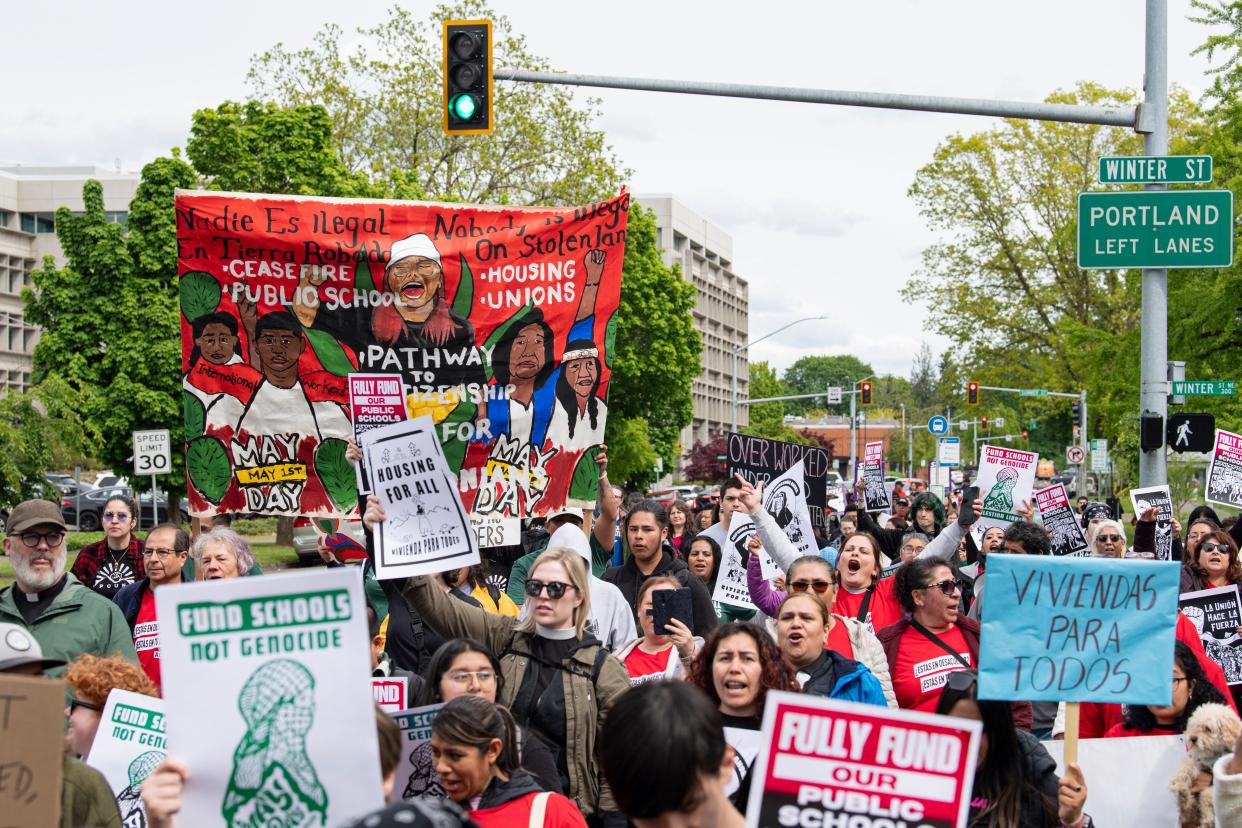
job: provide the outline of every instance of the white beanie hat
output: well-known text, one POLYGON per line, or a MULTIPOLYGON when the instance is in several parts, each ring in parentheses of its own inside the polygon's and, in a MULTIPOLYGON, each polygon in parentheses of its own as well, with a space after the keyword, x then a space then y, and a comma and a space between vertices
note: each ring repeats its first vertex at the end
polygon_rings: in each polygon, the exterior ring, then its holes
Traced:
POLYGON ((587 562, 589 572, 592 558, 588 539, 581 528, 571 523, 565 523, 552 534, 547 545, 546 549, 569 549, 575 551, 587 562))
POLYGON ((387 267, 391 267, 400 260, 412 256, 421 256, 433 261, 438 265, 442 265, 440 254, 428 235, 424 233, 416 233, 394 243, 391 248, 389 261, 387 267))

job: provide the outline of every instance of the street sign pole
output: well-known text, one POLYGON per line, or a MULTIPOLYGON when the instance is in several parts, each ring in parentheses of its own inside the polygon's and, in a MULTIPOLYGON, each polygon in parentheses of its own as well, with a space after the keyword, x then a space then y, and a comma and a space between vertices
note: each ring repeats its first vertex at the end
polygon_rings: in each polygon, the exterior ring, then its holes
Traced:
MULTIPOLYGON (((1162 424, 1167 415, 1167 269, 1143 269, 1142 277, 1140 411, 1159 416, 1162 424)), ((1168 155, 1167 8, 1167 0, 1146 0, 1144 100, 1141 111, 1139 130, 1144 132, 1144 155, 1155 157, 1168 155)), ((1163 444, 1158 449, 1139 452, 1139 478, 1141 487, 1161 485, 1167 482, 1166 450, 1163 444)), ((1168 189, 1166 184, 1147 184, 1145 190, 1162 191, 1168 189)))

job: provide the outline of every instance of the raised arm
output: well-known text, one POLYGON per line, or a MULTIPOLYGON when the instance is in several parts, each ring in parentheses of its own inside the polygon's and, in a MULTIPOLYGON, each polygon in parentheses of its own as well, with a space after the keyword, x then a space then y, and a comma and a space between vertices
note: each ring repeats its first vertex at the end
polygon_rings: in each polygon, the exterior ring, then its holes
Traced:
POLYGON ((970 508, 961 508, 957 521, 948 525, 919 553, 918 558, 932 558, 944 561, 951 560, 955 554, 962 538, 969 532, 970 526, 974 524, 981 514, 982 502, 977 499, 970 504, 970 508))
POLYGON ((752 517, 764 548, 781 569, 787 570, 798 556, 796 548, 771 516, 762 506, 761 490, 738 476, 742 483, 740 494, 742 507, 752 517))
POLYGON ((751 600, 759 611, 770 617, 775 618, 784 594, 774 589, 768 581, 763 578, 761 561, 758 555, 753 550, 747 562, 747 581, 751 600))
POLYGON ((600 548, 608 551, 610 556, 614 546, 616 522, 619 514, 621 499, 617 497, 608 478, 607 471, 608 460, 606 444, 600 444, 595 460, 600 467, 599 488, 597 496, 600 513, 592 525, 592 533, 600 548))

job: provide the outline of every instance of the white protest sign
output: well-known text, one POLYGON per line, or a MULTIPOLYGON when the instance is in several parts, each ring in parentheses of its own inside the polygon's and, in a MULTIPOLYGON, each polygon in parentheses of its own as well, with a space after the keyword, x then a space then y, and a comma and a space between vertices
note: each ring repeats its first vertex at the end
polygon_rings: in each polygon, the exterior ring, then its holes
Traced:
POLYGON ((521 519, 504 517, 493 514, 484 515, 470 514, 469 518, 475 534, 477 548, 481 549, 493 547, 515 546, 521 544, 521 519))
POLYGON ((1242 435, 1217 429, 1216 438, 1205 486, 1206 499, 1210 502, 1238 507, 1242 507, 1242 435))
MULTIPOLYGON (((1127 738, 1079 739, 1077 761, 1089 786, 1089 795, 1085 811, 1091 815, 1093 824, 1120 826, 1178 826, 1177 798, 1169 792, 1168 785, 1187 754, 1182 736, 1140 736, 1127 738)), ((1064 777, 1064 740, 1041 742, 1058 766, 1057 777, 1064 777)))
MULTIPOLYGON (((750 597, 743 551, 756 530, 750 515, 736 510, 731 517, 729 529, 725 540, 721 545, 721 559, 712 600, 719 603, 725 603, 746 608, 755 609, 750 597)), ((724 536, 722 531, 718 536, 724 536)))
POLYGON ((1130 489, 1130 497, 1135 516, 1140 516, 1147 508, 1156 508, 1155 558, 1159 560, 1173 560, 1173 538, 1172 529, 1173 507, 1170 489, 1168 485, 1130 489))
POLYGON ((1222 587, 1182 593, 1179 598, 1179 609, 1195 626, 1207 655, 1220 665, 1230 685, 1242 684, 1242 639, 1237 634, 1242 625, 1242 602, 1239 597, 1239 587, 1235 584, 1222 587))
POLYGON ((865 501, 865 507, 867 511, 889 511, 892 507, 890 498, 891 494, 884 480, 884 460, 883 451, 884 445, 882 441, 866 443, 864 447, 863 470, 865 501))
POLYGON ((375 677, 371 678, 373 700, 386 712, 395 713, 405 709, 408 705, 408 677, 404 676, 397 677, 375 677))
POLYGON ((480 563, 480 559, 473 529, 458 493, 430 416, 416 418, 379 427, 362 435, 362 447, 376 497, 385 510, 386 518, 375 530, 375 571, 378 580, 436 573, 480 563))
POLYGON ((432 721, 444 704, 436 704, 407 709, 393 715, 402 732, 402 748, 400 761, 396 769, 394 791, 403 800, 411 800, 417 797, 445 797, 445 791, 435 770, 430 747, 432 721))
POLYGON ((161 699, 114 688, 108 695, 89 754, 84 761, 104 775, 116 798, 123 828, 145 828, 147 821, 141 798, 141 784, 166 756, 164 703, 161 699))
POLYGON ((1023 502, 1033 507, 1033 493, 1038 457, 1037 453, 986 445, 981 447, 980 460, 976 481, 982 500, 982 514, 977 523, 981 530, 996 526, 1003 528, 1022 518, 1016 511, 1023 502))
POLYGON ((765 485, 763 492, 763 507, 774 519, 796 549, 799 556, 817 554, 818 550, 807 500, 807 488, 802 461, 798 461, 774 480, 765 485))
POLYGON ((369 636, 360 579, 352 567, 164 586, 155 592, 161 642, 162 678, 169 750, 193 769, 182 796, 183 808, 176 821, 180 828, 337 825, 383 806, 376 730, 370 687, 369 636))

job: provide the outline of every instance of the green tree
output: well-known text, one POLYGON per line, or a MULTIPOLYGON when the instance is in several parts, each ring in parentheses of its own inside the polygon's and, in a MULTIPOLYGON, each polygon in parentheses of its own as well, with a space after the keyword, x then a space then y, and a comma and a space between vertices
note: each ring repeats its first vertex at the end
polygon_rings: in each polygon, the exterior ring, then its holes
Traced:
POLYGON ((693 324, 694 287, 680 277, 680 267, 666 267, 657 244, 655 214, 632 202, 629 215, 619 309, 616 315, 616 336, 610 368, 606 438, 612 467, 616 454, 643 459, 623 466, 630 477, 613 468, 612 479, 637 489, 655 480, 654 456, 659 458, 670 469, 679 454, 679 433, 690 423, 693 412, 692 381, 699 371, 700 337, 693 324), (640 442, 654 450, 652 458, 632 442, 640 442))
POLYGON ((616 193, 626 175, 595 123, 599 113, 597 99, 579 100, 564 86, 497 82, 494 88, 494 133, 486 136, 446 136, 442 130, 441 21, 456 19, 492 19, 494 65, 539 70, 550 69, 547 61, 531 53, 522 34, 515 33, 509 20, 478 0, 438 5, 423 22, 395 4, 384 22, 348 34, 335 24, 323 27, 310 46, 292 50, 279 43, 252 59, 249 80, 256 97, 288 106, 320 103, 329 112, 337 154, 349 171, 364 173, 388 188, 394 180, 414 182, 424 198, 500 204, 584 204, 616 193))
MULTIPOLYGON (((870 365, 852 355, 808 355, 798 359, 784 372, 783 381, 790 394, 822 393, 830 385, 842 386, 847 395, 851 389, 852 383, 874 375, 875 371, 870 365)), ((821 398, 790 401, 788 409, 791 413, 802 413, 812 408, 824 408, 824 402, 821 398)), ((848 396, 843 396, 843 404, 827 407, 828 413, 836 415, 847 415, 850 408, 848 396)))
POLYGON ((26 499, 54 497, 56 493, 46 482, 43 474, 50 469, 68 466, 95 452, 97 435, 81 415, 80 404, 90 393, 59 378, 48 379, 24 392, 10 391, 0 396, 0 444, 6 448, 0 455, 0 530, 12 505, 26 499))

